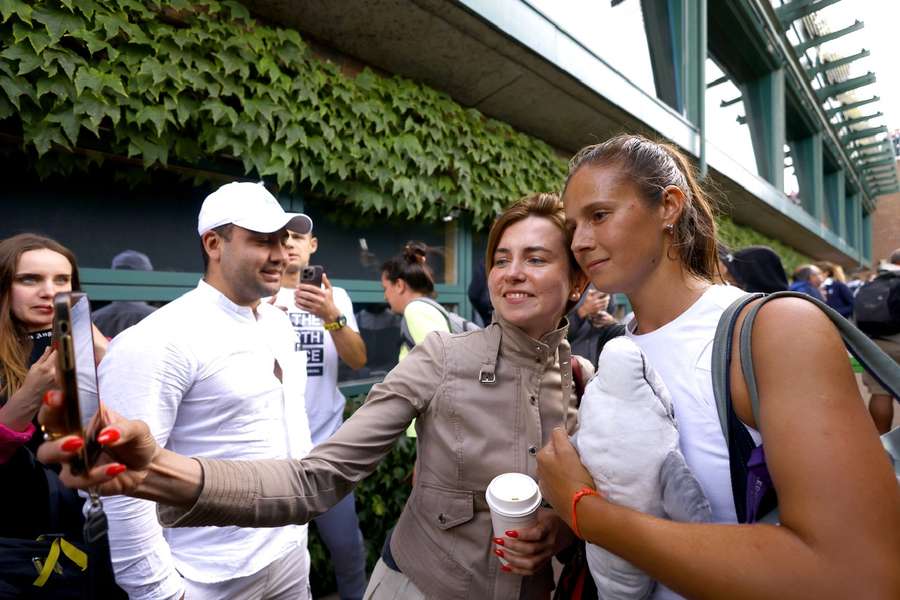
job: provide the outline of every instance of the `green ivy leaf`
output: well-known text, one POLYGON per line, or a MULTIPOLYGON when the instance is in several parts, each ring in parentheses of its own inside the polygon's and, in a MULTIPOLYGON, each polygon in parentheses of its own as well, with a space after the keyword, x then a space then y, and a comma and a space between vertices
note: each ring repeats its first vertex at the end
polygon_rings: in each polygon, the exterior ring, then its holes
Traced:
POLYGON ((17 75, 24 75, 40 67, 42 63, 40 58, 29 45, 22 44, 17 44, 3 50, 0 56, 13 60, 17 60, 19 64, 17 75))
POLYGON ((109 118, 114 126, 120 121, 121 116, 119 106, 112 106, 105 101, 94 95, 85 93, 77 95, 74 101, 74 112, 80 116, 87 117, 87 121, 82 124, 97 136, 99 132, 99 127, 104 118, 109 118))
POLYGON ((226 105, 219 100, 215 99, 211 99, 204 101, 201 105, 201 110, 207 112, 211 115, 213 124, 218 125, 224 118, 232 128, 237 124, 238 120, 237 112, 231 107, 226 105))
POLYGON ((20 0, 0 0, 0 17, 2 17, 2 23, 6 23, 8 19, 14 15, 24 22, 30 25, 33 12, 32 7, 27 3, 20 0))
POLYGON ((81 119, 75 114, 73 110, 66 110, 50 114, 47 118, 49 122, 58 124, 67 137, 69 143, 67 145, 71 147, 77 144, 78 136, 81 125, 81 119))
POLYGON ((84 43, 91 55, 95 54, 108 48, 109 46, 108 42, 93 31, 83 28, 72 32, 72 37, 84 43))
POLYGON ((47 50, 42 55, 44 69, 49 72, 52 67, 54 74, 56 64, 63 70, 70 81, 74 81, 74 76, 77 64, 83 62, 82 59, 67 49, 61 50, 47 50))
POLYGON ((83 21, 77 16, 71 13, 44 5, 34 10, 33 15, 34 20, 43 24, 52 39, 54 43, 62 38, 66 33, 77 31, 83 28, 83 21))
POLYGON ((0 120, 5 119, 11 116, 17 112, 11 102, 8 101, 4 96, 0 95, 0 120))
POLYGON ((39 157, 49 152, 54 143, 63 146, 69 146, 59 127, 52 125, 48 120, 41 120, 23 128, 23 132, 25 141, 34 145, 39 157))
POLYGON ((25 96, 35 101, 34 90, 26 80, 19 78, 12 78, 4 75, 0 77, 0 88, 2 88, 10 102, 15 106, 17 110, 21 110, 20 100, 21 96, 25 96))
POLYGON ((163 106, 156 106, 144 105, 135 115, 133 121, 135 124, 140 125, 149 122, 153 124, 156 130, 158 136, 162 137, 166 122, 171 121, 172 119, 169 112, 163 106))
POLYGON ((74 89, 70 82, 65 78, 61 76, 56 76, 52 77, 43 77, 36 82, 36 99, 39 101, 44 95, 49 93, 58 98, 62 99, 66 99, 73 95, 74 89))

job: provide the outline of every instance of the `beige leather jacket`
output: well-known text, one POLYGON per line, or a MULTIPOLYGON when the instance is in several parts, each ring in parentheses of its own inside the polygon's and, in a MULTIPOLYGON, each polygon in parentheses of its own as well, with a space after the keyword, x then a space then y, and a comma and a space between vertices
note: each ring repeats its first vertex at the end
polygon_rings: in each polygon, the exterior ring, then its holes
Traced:
MULTIPOLYGON (((400 568, 429 598, 514 600, 522 598, 547 598, 552 587, 551 568, 527 578, 503 572, 493 552, 491 519, 483 494, 492 477, 512 470, 536 477, 536 455, 554 427, 565 425, 570 432, 575 428, 577 412, 565 325, 537 341, 500 319, 483 330, 455 335, 433 332, 371 391, 366 403, 329 439, 300 461, 225 462, 202 459, 205 485, 196 504, 188 510, 160 507, 160 519, 168 526, 234 525, 269 526, 306 522, 331 507, 374 469, 415 417, 418 438, 415 484, 392 537, 391 551, 400 568)), ((585 377, 593 372, 584 360, 585 377)))

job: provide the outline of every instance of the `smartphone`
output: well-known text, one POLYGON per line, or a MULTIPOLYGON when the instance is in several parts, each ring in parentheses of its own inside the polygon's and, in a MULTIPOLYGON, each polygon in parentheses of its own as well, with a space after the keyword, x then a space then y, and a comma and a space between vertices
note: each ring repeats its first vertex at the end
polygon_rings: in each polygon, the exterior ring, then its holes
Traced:
POLYGON ((94 465, 102 448, 95 438, 102 427, 100 411, 98 383, 94 351, 92 323, 89 300, 86 294, 79 292, 66 292, 55 295, 54 302, 53 343, 57 350, 57 365, 65 401, 65 428, 67 434, 80 434, 86 443, 80 454, 71 465, 73 473, 77 474, 89 469, 94 465))
POLYGON ((324 273, 323 267, 319 265, 309 265, 302 268, 300 279, 301 283, 318 286, 321 286, 322 282, 322 277, 324 273))

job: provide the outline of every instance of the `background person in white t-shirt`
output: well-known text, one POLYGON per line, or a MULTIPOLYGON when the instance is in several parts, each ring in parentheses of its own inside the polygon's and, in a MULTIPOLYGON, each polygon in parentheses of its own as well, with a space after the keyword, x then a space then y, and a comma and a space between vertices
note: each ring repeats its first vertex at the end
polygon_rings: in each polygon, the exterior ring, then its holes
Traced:
MULTIPOLYGON (((326 274, 322 276, 322 287, 301 283, 301 272, 318 248, 318 239, 311 233, 290 231, 286 247, 288 261, 281 283, 282 287, 275 298, 275 304, 285 310, 297 334, 295 350, 307 354, 306 407, 313 444, 317 445, 328 439, 342 424, 346 399, 337 387, 339 359, 355 370, 366 364, 366 347, 358 331, 351 299, 345 290, 331 285, 326 274)), ((362 599, 366 587, 365 548, 356 512, 354 494, 350 493, 331 509, 313 521, 331 556, 340 597, 344 600, 362 599)))

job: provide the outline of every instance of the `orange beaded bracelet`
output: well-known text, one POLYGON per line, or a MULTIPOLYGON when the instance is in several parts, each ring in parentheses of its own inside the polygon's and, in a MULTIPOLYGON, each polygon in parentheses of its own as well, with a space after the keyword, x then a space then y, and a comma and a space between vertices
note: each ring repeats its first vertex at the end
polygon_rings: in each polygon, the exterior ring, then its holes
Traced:
POLYGON ((573 496, 572 505, 572 527, 573 531, 578 538, 583 539, 578 527, 577 520, 577 515, 576 508, 579 501, 586 496, 599 496, 597 491, 586 486, 577 491, 573 496))

